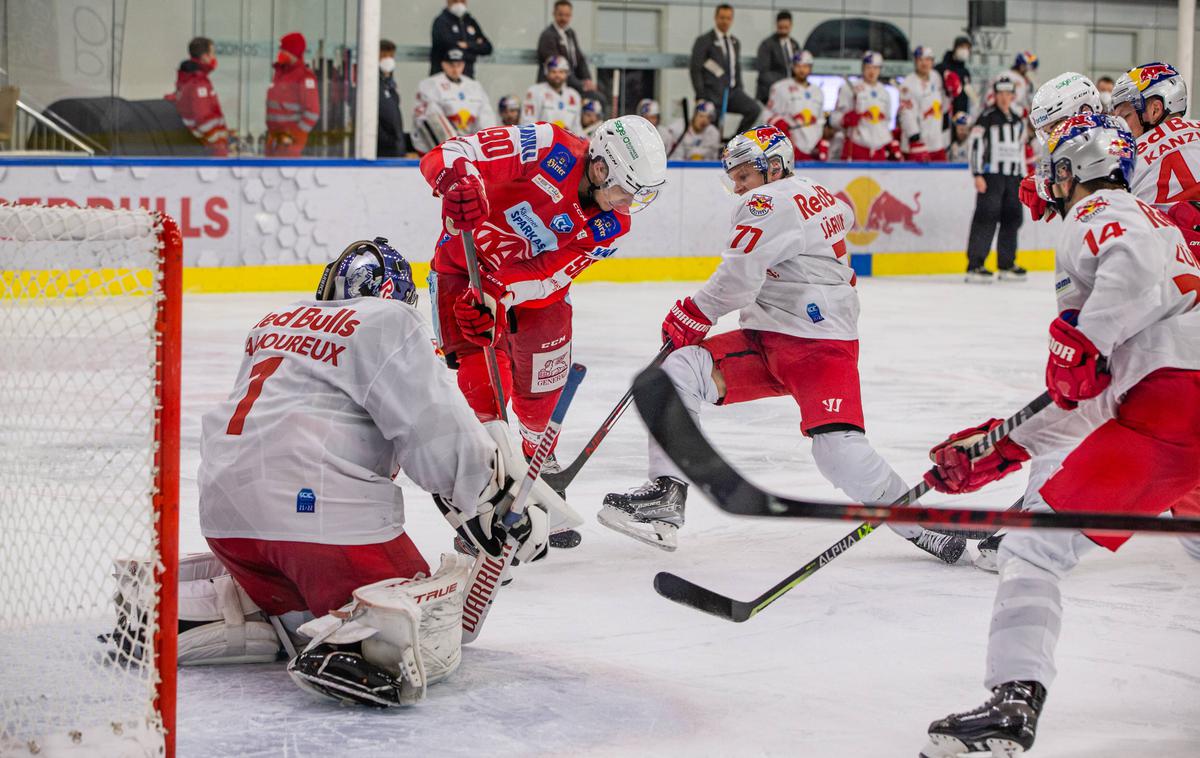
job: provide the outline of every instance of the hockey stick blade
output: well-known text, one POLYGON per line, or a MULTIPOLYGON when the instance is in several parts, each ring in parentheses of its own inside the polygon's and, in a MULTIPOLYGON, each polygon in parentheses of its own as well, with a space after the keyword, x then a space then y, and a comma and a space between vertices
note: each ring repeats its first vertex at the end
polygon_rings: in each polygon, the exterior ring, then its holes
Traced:
MULTIPOLYGON (((688 415, 668 376, 660 369, 646 369, 635 382, 635 402, 652 435, 689 478, 716 502, 721 509, 734 514, 748 516, 933 524, 968 527, 1047 528, 1120 532, 1142 531, 1179 534, 1200 533, 1200 519, 1161 519, 1156 516, 1133 515, 1083 511, 1040 512, 915 506, 900 504, 910 502, 929 489, 924 483, 917 485, 894 505, 864 505, 789 498, 766 492, 747 480, 725 461, 704 437, 688 415)), ((1038 410, 1045 394, 988 434, 988 438, 973 446, 969 454, 974 457, 1038 410)))
MULTIPOLYGON (((625 394, 570 465, 556 473, 542 475, 542 479, 554 490, 563 491, 570 485, 584 465, 595 452, 632 401, 633 391, 632 386, 625 394)), ((668 342, 659 351, 648 366, 656 367, 662 364, 673 348, 668 342)))

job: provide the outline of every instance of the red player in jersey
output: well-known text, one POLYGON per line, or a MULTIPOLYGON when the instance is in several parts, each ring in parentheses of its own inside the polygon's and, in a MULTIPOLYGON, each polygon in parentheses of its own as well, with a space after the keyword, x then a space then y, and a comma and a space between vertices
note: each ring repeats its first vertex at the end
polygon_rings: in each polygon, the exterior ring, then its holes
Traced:
POLYGON ((617 240, 630 229, 630 214, 651 202, 666 181, 666 153, 657 130, 640 116, 625 116, 604 122, 589 141, 548 123, 486 129, 475 135, 448 140, 422 158, 420 170, 443 204, 444 229, 433 258, 433 283, 439 341, 450 367, 457 369, 459 387, 482 422, 499 418, 482 347, 495 345, 505 398, 511 398, 527 457, 533 452, 564 383, 571 360, 571 306, 566 294, 573 279, 591 264, 615 253, 617 240), (473 231, 484 285, 483 303, 470 291, 461 231, 473 231))

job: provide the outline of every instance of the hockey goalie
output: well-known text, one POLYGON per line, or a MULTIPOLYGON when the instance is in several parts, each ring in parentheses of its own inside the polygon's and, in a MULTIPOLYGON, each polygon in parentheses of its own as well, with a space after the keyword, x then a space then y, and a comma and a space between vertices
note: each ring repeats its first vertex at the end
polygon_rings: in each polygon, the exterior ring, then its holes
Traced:
POLYGON ((304 646, 288 663, 288 672, 303 689, 339 700, 381 706, 416 703, 429 685, 450 675, 459 665, 464 590, 472 559, 449 552, 434 573, 404 530, 405 497, 392 478, 400 471, 430 493, 458 535, 489 555, 500 555, 506 538, 516 538, 521 563, 539 559, 548 549, 547 511, 566 507, 546 484, 535 487, 530 507, 510 529, 502 522, 523 466, 508 445, 507 430, 481 426, 431 347, 432 334, 414 307, 417 298, 409 263, 383 239, 354 242, 325 269, 315 297, 264 315, 247 336, 242 364, 231 396, 203 417, 199 477, 201 529, 214 555, 185 559, 181 577, 181 664, 274 660, 280 644, 304 646))

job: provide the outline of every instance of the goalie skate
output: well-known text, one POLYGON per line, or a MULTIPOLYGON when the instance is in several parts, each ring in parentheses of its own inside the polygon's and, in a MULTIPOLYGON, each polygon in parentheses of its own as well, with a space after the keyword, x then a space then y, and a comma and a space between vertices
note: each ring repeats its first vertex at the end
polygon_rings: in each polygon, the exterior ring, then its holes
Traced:
POLYGON ((603 507, 597 516, 600 523, 620 533, 667 551, 677 550, 677 532, 684 522, 684 511, 688 484, 671 477, 663 476, 650 481, 627 493, 610 493, 605 497, 603 507))

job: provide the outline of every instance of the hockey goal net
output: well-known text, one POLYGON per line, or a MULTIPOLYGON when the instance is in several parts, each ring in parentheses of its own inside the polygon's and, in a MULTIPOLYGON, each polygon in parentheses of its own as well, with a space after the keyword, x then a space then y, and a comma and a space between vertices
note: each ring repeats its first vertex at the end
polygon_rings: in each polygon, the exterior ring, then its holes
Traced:
POLYGON ((0 661, 0 755, 172 755, 174 735, 181 288, 181 246, 178 228, 169 217, 146 211, 0 204, 0 661))

